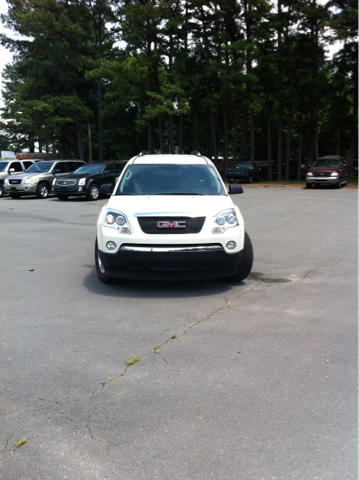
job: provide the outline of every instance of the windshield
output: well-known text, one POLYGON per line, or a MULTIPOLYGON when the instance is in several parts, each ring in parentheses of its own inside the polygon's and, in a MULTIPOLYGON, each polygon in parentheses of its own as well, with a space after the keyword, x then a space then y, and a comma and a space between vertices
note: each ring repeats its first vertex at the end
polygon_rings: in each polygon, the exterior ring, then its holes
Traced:
POLYGON ((98 174, 102 172, 104 168, 104 165, 100 165, 95 164, 91 165, 88 165, 82 166, 76 170, 75 171, 74 173, 79 174, 98 174))
POLYGON ((6 168, 9 164, 9 162, 0 162, 0 172, 4 172, 6 168))
POLYGON ((50 170, 54 163, 52 162, 39 162, 31 165, 26 171, 27 172, 39 173, 43 172, 47 172, 50 170))
POLYGON ((116 195, 227 195, 215 169, 213 166, 201 165, 156 164, 138 164, 136 165, 130 165, 126 170, 117 188, 116 195))
POLYGON ((340 166, 340 162, 339 160, 329 159, 318 159, 313 163, 313 167, 326 167, 339 168, 340 166))

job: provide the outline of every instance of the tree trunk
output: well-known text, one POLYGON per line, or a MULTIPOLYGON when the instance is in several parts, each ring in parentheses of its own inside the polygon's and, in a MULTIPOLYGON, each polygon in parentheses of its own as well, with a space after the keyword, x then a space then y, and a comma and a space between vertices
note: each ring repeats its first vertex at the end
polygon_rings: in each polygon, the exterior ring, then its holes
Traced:
POLYGON ((247 134, 248 116, 248 105, 244 110, 243 114, 242 129, 241 136, 241 140, 239 152, 239 160, 238 158, 239 163, 244 162, 245 152, 246 138, 247 134))
POLYGON ((184 115, 182 112, 179 117, 179 125, 178 144, 178 153, 181 154, 183 153, 183 135, 184 119, 184 115))
POLYGON ((88 135, 89 151, 89 161, 92 162, 92 151, 91 134, 91 126, 89 122, 88 125, 88 135))
POLYGON ((102 85, 101 78, 98 78, 97 82, 97 86, 98 108, 98 118, 99 140, 99 147, 98 160, 99 162, 103 162, 103 128, 102 107, 102 85))
POLYGON ((267 144, 268 164, 268 177, 269 181, 272 181, 272 161, 271 140, 271 134, 270 107, 268 103, 267 110, 267 144))
POLYGON ((153 126, 151 121, 149 121, 148 124, 148 153, 151 154, 152 154, 153 144, 153 126))
POLYGON ((174 143, 173 124, 173 114, 170 114, 169 117, 169 153, 172 154, 174 153, 174 143))
POLYGON ((282 126, 283 118, 282 120, 283 114, 283 106, 281 98, 279 101, 278 112, 278 141, 277 162, 277 180, 282 180, 282 136, 283 130, 282 126))
POLYGON ((285 176, 285 180, 288 181, 289 179, 290 164, 291 150, 291 145, 292 125, 292 106, 290 103, 288 114, 288 121, 287 142, 287 150, 286 159, 285 176))
POLYGON ((233 154, 233 158, 234 162, 237 162, 237 152, 238 134, 237 129, 238 115, 236 105, 236 99, 234 102, 234 134, 233 139, 234 145, 233 154))
POLYGON ((224 102, 223 107, 223 116, 224 136, 224 156, 223 167, 223 171, 226 171, 228 168, 228 109, 226 104, 225 103, 227 102, 224 102))
POLYGON ((301 112, 300 116, 299 125, 299 130, 298 134, 299 138, 298 153, 298 161, 297 180, 300 181, 301 179, 301 175, 302 155, 302 124, 303 116, 301 112))
POLYGON ((255 160, 255 138, 254 119, 254 115, 253 108, 250 108, 250 113, 251 131, 251 163, 254 164, 255 160))
POLYGON ((200 131, 199 125, 199 121, 198 116, 196 108, 194 111, 195 127, 196 125, 195 132, 195 150, 200 152, 201 148, 200 146, 199 135, 199 129, 200 131))
POLYGON ((214 163, 218 170, 218 154, 216 136, 216 128, 214 114, 211 110, 210 114, 211 122, 212 143, 213 149, 214 163))
POLYGON ((163 154, 165 153, 164 148, 164 139, 163 122, 163 118, 161 113, 158 118, 159 130, 159 134, 160 150, 161 154, 163 154))

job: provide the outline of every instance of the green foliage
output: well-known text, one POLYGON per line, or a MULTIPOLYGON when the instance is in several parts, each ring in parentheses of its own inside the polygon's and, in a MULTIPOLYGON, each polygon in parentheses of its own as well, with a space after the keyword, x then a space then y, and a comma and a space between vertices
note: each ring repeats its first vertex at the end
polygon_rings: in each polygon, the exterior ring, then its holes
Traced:
POLYGON ((61 0, 8 0, 9 12, 0 18, 6 27, 21 36, 1 35, 0 42, 15 53, 14 61, 5 68, 3 79, 3 102, 0 143, 2 148, 33 149, 35 145, 55 151, 64 156, 88 158, 89 150, 87 132, 91 128, 93 159, 103 150, 105 158, 127 158, 145 148, 171 152, 177 144, 184 151, 199 150, 210 156, 223 155, 226 161, 241 150, 245 159, 267 160, 269 148, 267 136, 272 131, 270 143, 272 159, 290 142, 290 159, 311 158, 318 148, 321 154, 339 153, 354 159, 357 155, 357 3, 352 0, 335 0, 324 5, 311 0, 281 1, 282 9, 264 0, 216 0, 209 3, 202 0, 122 0, 84 0, 80 2, 61 0), (343 49, 329 61, 324 51, 336 40, 343 40, 343 49))

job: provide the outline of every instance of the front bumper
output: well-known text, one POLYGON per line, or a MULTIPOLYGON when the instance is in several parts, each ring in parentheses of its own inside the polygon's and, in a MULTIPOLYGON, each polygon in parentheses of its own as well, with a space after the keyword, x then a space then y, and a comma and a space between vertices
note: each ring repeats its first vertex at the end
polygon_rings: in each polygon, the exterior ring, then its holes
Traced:
POLYGON ((186 245, 182 248, 177 244, 174 251, 174 246, 157 245, 152 247, 141 245, 137 246, 124 244, 115 254, 107 253, 99 250, 100 259, 108 276, 127 279, 180 281, 181 280, 202 280, 228 277, 236 274, 243 257, 243 250, 232 254, 227 254, 219 244, 216 248, 210 249, 211 245, 201 247, 186 245))
POLYGON ((340 177, 308 177, 307 176, 306 181, 308 184, 317 184, 326 185, 324 184, 331 185, 338 184, 340 180, 340 177))
POLYGON ((53 193, 56 195, 61 195, 78 196, 82 196, 87 194, 87 191, 86 186, 71 185, 69 186, 59 186, 55 184, 52 189, 53 193))
POLYGON ((36 192, 38 184, 20 184, 16 185, 4 184, 4 190, 8 193, 15 193, 23 195, 32 195, 36 194, 36 192))

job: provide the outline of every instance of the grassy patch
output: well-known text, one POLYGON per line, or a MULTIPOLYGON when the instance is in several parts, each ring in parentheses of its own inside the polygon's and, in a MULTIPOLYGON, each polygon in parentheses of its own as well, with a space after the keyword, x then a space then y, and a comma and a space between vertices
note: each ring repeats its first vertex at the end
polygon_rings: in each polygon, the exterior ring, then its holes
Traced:
POLYGON ((27 442, 27 438, 22 438, 24 439, 19 439, 15 444, 16 447, 19 447, 27 442))
POLYGON ((126 364, 129 366, 135 364, 138 360, 139 362, 140 357, 139 356, 135 356, 134 358, 130 360, 126 360, 126 364))

